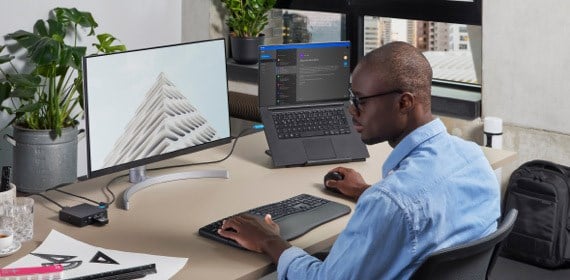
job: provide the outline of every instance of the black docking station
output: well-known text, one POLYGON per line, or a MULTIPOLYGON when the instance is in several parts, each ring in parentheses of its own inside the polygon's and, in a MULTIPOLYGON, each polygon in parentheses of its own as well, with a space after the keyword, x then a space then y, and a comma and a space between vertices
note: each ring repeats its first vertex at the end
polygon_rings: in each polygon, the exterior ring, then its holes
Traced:
POLYGON ((84 203, 71 207, 66 207, 59 211, 59 219, 63 221, 79 227, 84 227, 84 226, 93 224, 98 225, 106 225, 109 221, 107 215, 107 209, 103 206, 97 206, 84 203))

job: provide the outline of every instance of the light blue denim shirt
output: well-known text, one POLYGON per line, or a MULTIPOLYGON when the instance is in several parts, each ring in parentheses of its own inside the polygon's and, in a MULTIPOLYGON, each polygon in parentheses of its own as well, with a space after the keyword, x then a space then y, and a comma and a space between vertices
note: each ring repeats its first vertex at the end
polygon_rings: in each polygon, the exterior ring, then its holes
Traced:
POLYGON ((500 189, 495 175, 479 146, 448 134, 444 125, 438 118, 406 135, 395 148, 384 163, 382 170, 383 179, 368 188, 360 197, 350 220, 335 242, 326 260, 322 262, 296 247, 289 248, 280 257, 277 270, 279 279, 408 279, 429 254, 437 250, 483 237, 495 231, 500 213, 500 189))

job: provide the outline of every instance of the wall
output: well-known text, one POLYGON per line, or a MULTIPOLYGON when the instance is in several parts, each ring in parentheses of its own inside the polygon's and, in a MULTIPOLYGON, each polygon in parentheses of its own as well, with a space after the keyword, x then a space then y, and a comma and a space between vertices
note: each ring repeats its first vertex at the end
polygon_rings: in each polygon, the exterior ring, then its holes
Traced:
MULTIPOLYGON (((10 0, 0 0, 0 5, 2 12, 0 19, 0 46, 5 44, 3 35, 13 32, 20 29, 30 30, 37 19, 47 19, 49 11, 56 7, 73 7, 90 12, 100 26, 95 30, 99 33, 110 33, 118 38, 130 49, 142 48, 165 44, 179 43, 181 41, 182 25, 181 12, 182 0, 163 0, 159 1, 149 0, 123 0, 119 1, 105 0, 84 0, 80 1, 62 0, 20 0, 16 1, 10 0)), ((0 138, 0 165, 11 164, 11 147, 4 140, 0 138)), ((80 145, 79 156, 79 174, 86 174, 86 164, 85 140, 81 140, 80 145)), ((0 114, 0 128, 4 127, 9 121, 8 115, 0 114)), ((1 130, 0 135, 4 135, 8 130, 1 130)), ((88 53, 93 52, 89 49, 88 53)))
POLYGON ((570 53, 567 46, 570 41, 570 32, 567 28, 570 24, 568 13, 570 9, 570 2, 562 0, 533 1, 529 0, 504 0, 500 1, 485 1, 483 7, 483 105, 483 116, 494 116, 502 118, 504 122, 503 149, 518 151, 518 160, 503 170, 503 184, 514 168, 531 159, 544 159, 570 165, 570 99, 568 95, 570 91, 570 53))
POLYGON ((211 0, 193 0, 189 1, 182 1, 182 41, 186 42, 189 41, 196 41, 205 40, 211 38, 216 38, 210 36, 210 7, 213 5, 211 0))

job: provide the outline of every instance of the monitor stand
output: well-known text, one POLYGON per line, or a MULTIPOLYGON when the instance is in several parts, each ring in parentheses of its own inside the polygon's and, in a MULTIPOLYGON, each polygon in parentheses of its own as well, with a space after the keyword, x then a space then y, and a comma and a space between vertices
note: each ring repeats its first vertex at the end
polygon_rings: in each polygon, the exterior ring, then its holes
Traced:
POLYGON ((123 194, 123 206, 125 210, 129 210, 129 199, 137 192, 150 186, 155 184, 173 181, 200 178, 222 178, 229 179, 229 172, 226 170, 199 170, 167 174, 154 177, 146 177, 146 168, 143 166, 129 169, 129 181, 134 184, 126 189, 123 194))

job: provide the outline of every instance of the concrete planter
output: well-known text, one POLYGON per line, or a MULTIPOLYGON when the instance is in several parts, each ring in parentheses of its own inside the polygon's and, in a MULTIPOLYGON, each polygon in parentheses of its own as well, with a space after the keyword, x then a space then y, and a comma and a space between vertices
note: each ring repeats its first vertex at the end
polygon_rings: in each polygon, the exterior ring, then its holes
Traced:
POLYGON ((17 187, 18 191, 28 193, 38 193, 57 186, 69 183, 75 182, 77 178, 77 147, 79 131, 76 127, 63 128, 61 137, 56 137, 54 130, 35 130, 14 126, 13 137, 6 135, 5 138, 9 143, 13 145, 13 179, 14 183, 17 187))

